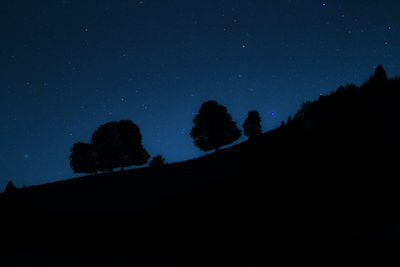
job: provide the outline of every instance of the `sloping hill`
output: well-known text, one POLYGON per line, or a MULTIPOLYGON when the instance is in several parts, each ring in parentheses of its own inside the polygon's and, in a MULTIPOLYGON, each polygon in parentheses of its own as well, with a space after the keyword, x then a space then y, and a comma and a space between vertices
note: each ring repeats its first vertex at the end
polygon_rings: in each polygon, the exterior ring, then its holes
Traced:
POLYGON ((398 183, 399 141, 400 131, 397 104, 400 100, 400 79, 387 80, 379 68, 373 77, 361 87, 351 85, 339 88, 329 96, 321 96, 318 101, 304 104, 295 117, 281 127, 260 136, 256 139, 197 159, 156 168, 146 168, 80 178, 22 189, 17 192, 0 196, 1 221, 3 228, 2 246, 5 260, 13 260, 17 266, 39 261, 42 266, 86 266, 97 265, 111 266, 291 266, 303 264, 315 266, 372 265, 387 266, 393 261, 400 261, 396 256, 399 250, 400 227, 398 183))

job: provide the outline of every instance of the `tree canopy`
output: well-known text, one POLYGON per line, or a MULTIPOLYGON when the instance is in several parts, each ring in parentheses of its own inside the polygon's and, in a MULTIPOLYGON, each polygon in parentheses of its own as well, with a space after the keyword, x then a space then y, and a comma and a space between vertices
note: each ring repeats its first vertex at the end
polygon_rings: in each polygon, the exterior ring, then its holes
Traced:
POLYGON ((120 146, 118 126, 118 122, 114 121, 101 125, 92 135, 91 142, 93 150, 96 156, 96 161, 98 162, 98 166, 99 170, 103 171, 107 170, 111 171, 115 168, 119 166, 119 160, 118 149, 120 146))
POLYGON ((150 156, 146 150, 142 147, 142 138, 139 127, 131 121, 127 120, 122 120, 118 122, 114 121, 102 125, 93 133, 90 144, 80 142, 75 144, 71 150, 70 160, 70 164, 75 173, 91 173, 99 171, 111 171, 115 168, 120 167, 122 168, 134 165, 138 166, 146 163, 150 156))
POLYGON ((386 72, 383 67, 384 66, 380 65, 376 68, 374 75, 370 77, 369 82, 373 84, 381 84, 387 82, 387 76, 386 72))
POLYGON ((194 125, 190 134, 194 140, 194 144, 202 150, 204 151, 217 150, 222 146, 230 144, 240 138, 241 132, 236 125, 236 122, 233 121, 225 106, 221 105, 215 101, 211 100, 202 104, 202 105, 198 113, 193 120, 194 125))
POLYGON ((72 149, 71 150, 70 161, 70 165, 74 172, 75 173, 93 173, 97 172, 95 155, 94 154, 91 144, 80 142, 74 144, 72 149))
POLYGON ((13 183, 12 181, 9 181, 8 184, 7 184, 4 192, 7 193, 11 193, 17 191, 18 189, 13 183))
POLYGON ((134 165, 138 166, 146 163, 150 156, 146 150, 142 147, 142 136, 139 127, 131 121, 127 120, 122 120, 118 122, 113 121, 102 125, 93 133, 91 141, 94 152, 96 155, 100 170, 107 170, 112 171, 113 168, 120 167, 122 168, 134 165))
POLYGON ((117 151, 118 165, 122 168, 133 165, 137 166, 142 165, 146 163, 150 157, 148 153, 144 148, 142 144, 142 136, 139 127, 130 120, 121 120, 118 124, 118 146, 117 151))
POLYGON ((251 139, 261 134, 262 133, 261 122, 261 118, 259 112, 255 110, 251 110, 253 111, 248 112, 248 116, 243 125, 244 133, 247 136, 251 139))

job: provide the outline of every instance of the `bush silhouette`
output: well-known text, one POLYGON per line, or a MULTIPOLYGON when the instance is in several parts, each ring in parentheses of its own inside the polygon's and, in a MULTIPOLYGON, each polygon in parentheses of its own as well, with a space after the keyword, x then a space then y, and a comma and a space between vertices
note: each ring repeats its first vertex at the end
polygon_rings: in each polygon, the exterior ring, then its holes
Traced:
POLYGON ((261 134, 262 132, 261 124, 261 120, 259 112, 255 110, 248 112, 248 116, 243 125, 244 133, 245 135, 249 137, 249 139, 252 139, 257 136, 261 134))
POLYGON ((134 165, 142 165, 146 163, 150 157, 146 150, 142 147, 142 138, 139 127, 129 120, 123 120, 118 122, 110 122, 102 125, 93 133, 91 141, 92 147, 96 157, 96 161, 98 164, 98 169, 103 171, 107 170, 111 172, 113 168, 120 167, 122 168, 134 165))
POLYGON ((7 185, 6 186, 4 193, 12 193, 18 190, 18 188, 11 182, 13 181, 9 181, 7 185))
POLYGON ((158 167, 160 166, 165 165, 165 159, 161 156, 163 155, 157 155, 150 161, 149 166, 152 167, 158 167))
POLYGON ((241 135, 241 131, 237 128, 236 124, 228 113, 226 107, 217 103, 217 102, 211 100, 203 103, 198 113, 193 120, 194 125, 190 133, 194 141, 195 145, 203 151, 218 150, 222 146, 229 144, 239 139, 241 135))
POLYGON ((75 173, 96 173, 97 171, 96 161, 94 152, 93 152, 91 144, 80 142, 74 144, 72 149, 71 150, 70 161, 70 165, 74 172, 75 173))

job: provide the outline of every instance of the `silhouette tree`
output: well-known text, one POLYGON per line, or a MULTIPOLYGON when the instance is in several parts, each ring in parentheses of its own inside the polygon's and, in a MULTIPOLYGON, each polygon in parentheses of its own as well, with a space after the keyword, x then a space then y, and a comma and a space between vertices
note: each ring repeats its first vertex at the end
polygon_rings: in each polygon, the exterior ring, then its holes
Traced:
POLYGON ((111 172, 114 168, 119 167, 123 170, 124 167, 135 165, 137 166, 145 164, 148 160, 150 156, 146 150, 142 147, 142 138, 139 127, 129 120, 123 120, 119 122, 110 122, 102 125, 93 133, 91 141, 93 150, 96 156, 96 160, 99 170, 107 170, 111 172))
POLYGON ((118 151, 119 146, 118 133, 118 122, 113 121, 102 125, 94 132, 91 139, 92 149, 96 156, 97 166, 98 170, 104 171, 107 170, 112 172, 113 168, 117 168, 119 164, 118 151))
POLYGON ((158 167, 160 166, 165 165, 165 159, 161 156, 163 155, 157 155, 150 161, 149 166, 152 167, 158 167))
POLYGON ((19 189, 11 182, 13 181, 9 181, 7 185, 6 186, 4 193, 11 193, 16 191, 19 189))
POLYGON ((248 112, 248 116, 244 123, 243 124, 244 134, 250 138, 248 139, 252 139, 257 136, 261 134, 262 132, 261 124, 261 120, 259 112, 255 110, 248 112))
POLYGON ((97 173, 97 169, 95 155, 92 149, 92 148, 91 144, 80 142, 74 144, 72 149, 71 150, 70 161, 70 165, 74 172, 75 173, 97 173))
POLYGON ((307 113, 309 113, 310 109, 311 105, 312 107, 312 102, 308 101, 306 101, 301 104, 301 108, 299 109, 295 115, 295 119, 298 120, 304 118, 307 113))
POLYGON ((148 153, 142 145, 142 136, 139 127, 131 121, 127 120, 121 120, 118 124, 118 146, 117 150, 119 162, 119 166, 123 171, 123 168, 129 166, 134 165, 138 166, 146 163, 150 157, 148 153))
POLYGON ((290 124, 292 121, 293 120, 291 115, 290 114, 287 120, 287 124, 290 124))
POLYGON ((198 113, 193 120, 194 125, 190 134, 194 140, 194 144, 202 150, 204 151, 217 150, 222 146, 229 144, 237 140, 241 135, 241 131, 237 128, 236 123, 232 119, 225 106, 219 104, 215 101, 208 101, 203 103, 198 113))
POLYGON ((369 82, 371 84, 377 85, 382 84, 387 82, 387 76, 386 72, 383 67, 384 66, 380 65, 376 68, 374 75, 370 77, 369 82))

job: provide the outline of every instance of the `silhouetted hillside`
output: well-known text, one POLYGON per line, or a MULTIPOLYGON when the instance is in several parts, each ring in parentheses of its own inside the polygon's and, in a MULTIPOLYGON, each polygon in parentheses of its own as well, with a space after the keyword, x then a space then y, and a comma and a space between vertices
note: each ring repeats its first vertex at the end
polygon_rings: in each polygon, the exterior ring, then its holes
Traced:
POLYGON ((13 260, 16 265, 21 266, 40 261, 41 266, 232 266, 388 266, 399 262, 397 255, 400 248, 400 230, 398 173, 400 129, 399 125, 400 79, 387 79, 379 69, 362 87, 351 85, 340 87, 329 96, 321 96, 317 101, 304 103, 296 115, 281 127, 253 138, 243 143, 194 160, 150 168, 143 168, 114 173, 95 175, 38 186, 29 187, 0 196, 3 254, 0 260, 13 260))

